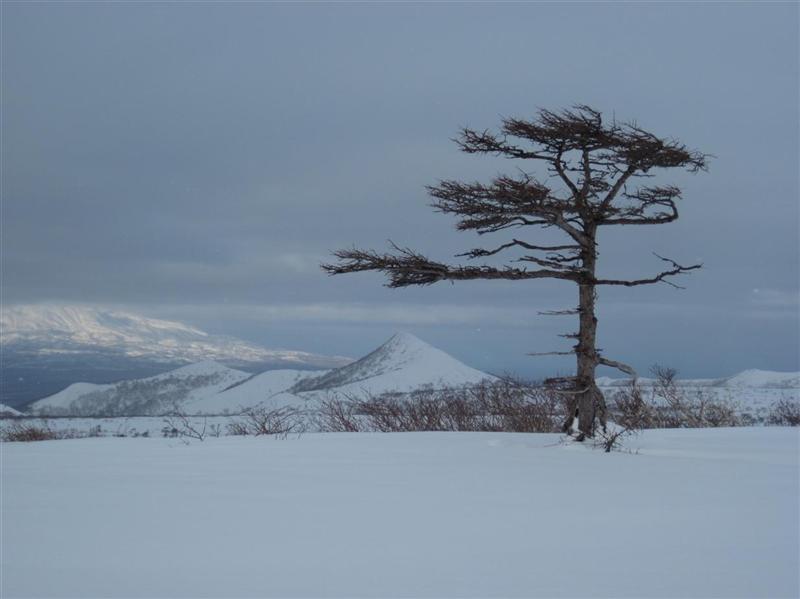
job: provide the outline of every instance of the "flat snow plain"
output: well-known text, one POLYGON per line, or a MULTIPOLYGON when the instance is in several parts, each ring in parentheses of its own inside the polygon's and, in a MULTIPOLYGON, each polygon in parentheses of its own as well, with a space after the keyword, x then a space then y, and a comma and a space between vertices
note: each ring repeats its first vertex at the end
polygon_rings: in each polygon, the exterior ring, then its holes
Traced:
POLYGON ((108 438, 2 444, 2 597, 364 597, 798 597, 798 430, 783 427, 693 430, 651 430, 628 440, 627 446, 639 454, 605 453, 577 444, 559 444, 559 435, 474 433, 310 434, 288 439, 224 437, 186 444, 174 439, 108 438))

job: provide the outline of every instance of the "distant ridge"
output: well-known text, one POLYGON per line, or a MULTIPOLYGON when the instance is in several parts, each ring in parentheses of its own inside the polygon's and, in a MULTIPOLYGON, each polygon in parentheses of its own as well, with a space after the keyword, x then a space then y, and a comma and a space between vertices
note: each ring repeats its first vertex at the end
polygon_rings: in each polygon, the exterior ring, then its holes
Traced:
POLYGON ((4 307, 0 313, 0 343, 7 347, 20 346, 29 352, 52 356, 77 352, 109 350, 133 357, 189 363, 206 360, 226 361, 244 363, 282 362, 307 367, 328 368, 344 365, 352 360, 339 356, 324 356, 301 351, 265 348, 233 337, 213 335, 179 322, 150 318, 126 312, 82 306, 29 305, 25 306, 4 307))

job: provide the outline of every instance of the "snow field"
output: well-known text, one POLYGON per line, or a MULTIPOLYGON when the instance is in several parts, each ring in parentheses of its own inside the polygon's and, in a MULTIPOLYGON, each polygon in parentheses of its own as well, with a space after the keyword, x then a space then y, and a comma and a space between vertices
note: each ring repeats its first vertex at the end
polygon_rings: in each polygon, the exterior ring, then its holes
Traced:
POLYGON ((649 430, 627 442, 639 454, 605 454, 581 444, 560 445, 558 435, 473 433, 311 434, 286 439, 225 437, 187 445, 177 440, 105 438, 3 445, 3 597, 210 597, 280 596, 359 597, 794 597, 798 596, 798 430, 785 427, 689 430, 649 430))

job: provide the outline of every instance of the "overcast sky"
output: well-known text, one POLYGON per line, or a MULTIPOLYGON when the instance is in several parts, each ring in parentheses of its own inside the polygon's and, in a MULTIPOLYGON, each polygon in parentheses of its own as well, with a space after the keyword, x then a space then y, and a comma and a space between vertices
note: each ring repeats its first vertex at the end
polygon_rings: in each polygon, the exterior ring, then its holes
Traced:
POLYGON ((677 367, 683 376, 722 376, 748 367, 798 371, 798 326, 798 5, 794 3, 391 4, 147 3, 2 3, 2 291, 4 304, 56 302, 108 305, 188 322, 216 333, 233 334, 269 346, 359 356, 399 329, 412 332, 478 368, 537 376, 572 369, 568 359, 525 357, 526 352, 566 348, 558 333, 574 330, 572 319, 537 316, 537 311, 575 306, 576 288, 560 281, 479 282, 390 291, 373 273, 330 278, 317 268, 332 249, 356 245, 383 249, 388 238, 443 260, 477 245, 472 235, 454 231, 452 218, 431 212, 423 186, 444 178, 483 179, 517 168, 513 162, 459 153, 451 140, 461 126, 495 128, 502 116, 534 116, 537 107, 558 108, 582 102, 713 155, 708 174, 662 173, 657 182, 679 184, 684 190, 679 222, 659 227, 609 228, 600 235, 600 274, 637 277, 652 275, 661 266, 651 250, 683 262, 702 261, 705 269, 682 280, 683 292, 665 285, 600 290, 598 343, 611 356, 645 370, 655 362, 677 367))

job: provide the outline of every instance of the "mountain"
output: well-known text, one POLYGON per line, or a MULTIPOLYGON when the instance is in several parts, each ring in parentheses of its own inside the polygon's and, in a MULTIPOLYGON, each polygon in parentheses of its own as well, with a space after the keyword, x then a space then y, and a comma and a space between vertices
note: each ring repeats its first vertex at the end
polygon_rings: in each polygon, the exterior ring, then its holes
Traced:
POLYGON ((203 362, 151 377, 104 385, 75 383, 55 394, 33 403, 30 407, 31 412, 44 415, 107 416, 164 414, 177 408, 188 414, 214 414, 237 413, 244 409, 264 404, 271 407, 302 406, 326 393, 363 393, 406 392, 425 386, 460 386, 474 384, 493 377, 463 364, 447 354, 408 334, 397 334, 371 353, 356 362, 319 375, 315 372, 289 369, 267 371, 256 375, 226 367, 216 362, 203 362))
POLYGON ((325 356, 299 351, 268 349, 232 337, 213 335, 178 322, 149 318, 126 312, 79 306, 29 305, 1 308, 0 313, 0 344, 3 354, 2 371, 0 375, 0 395, 5 404, 18 406, 51 394, 77 380, 101 383, 151 376, 178 366, 199 361, 214 360, 231 367, 256 372, 271 368, 326 369, 350 363, 350 359, 338 356, 325 356))
POLYGON ((0 418, 7 417, 12 417, 21 416, 22 413, 10 407, 0 403, 0 418))
POLYGON ((386 392, 406 392, 424 386, 442 387, 475 384, 494 377, 465 365, 448 354, 407 333, 398 333, 374 351, 353 363, 333 370, 323 375, 304 379, 292 387, 291 392, 296 393, 327 391, 380 394, 386 392))
POLYGON ((108 385, 99 385, 87 383, 76 383, 53 395, 33 403, 29 408, 32 413, 51 415, 97 416, 160 415, 178 409, 182 409, 184 405, 217 394, 251 377, 249 373, 229 368, 212 361, 208 361, 190 365, 148 378, 124 381, 108 385))

